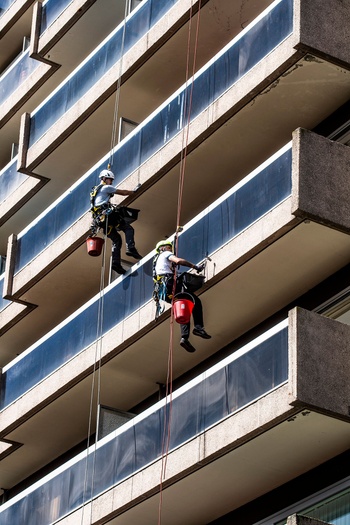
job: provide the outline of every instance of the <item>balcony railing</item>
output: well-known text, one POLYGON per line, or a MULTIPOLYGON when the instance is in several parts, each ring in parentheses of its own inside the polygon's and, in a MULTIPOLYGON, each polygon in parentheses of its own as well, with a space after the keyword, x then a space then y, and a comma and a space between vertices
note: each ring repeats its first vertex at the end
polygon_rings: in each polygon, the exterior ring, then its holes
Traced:
POLYGON ((0 178, 1 198, 0 203, 6 200, 20 185, 23 182, 29 177, 26 175, 17 171, 17 156, 10 161, 0 173, 0 178))
POLYGON ((33 144, 93 86, 139 39, 148 32, 167 11, 175 4, 178 0, 164 0, 160 2, 156 0, 145 0, 117 28, 97 48, 54 92, 47 100, 43 102, 31 116, 29 146, 33 144))
POLYGON ((10 5, 14 3, 15 0, 1 0, 0 3, 0 18, 10 6, 10 5))
POLYGON ((39 66, 42 63, 30 57, 29 54, 29 48, 24 53, 19 56, 16 60, 4 73, 0 78, 0 105, 4 103, 15 91, 19 87, 25 82, 28 78, 39 66))
POLYGON ((0 276, 0 312, 7 306, 12 302, 3 298, 4 277, 4 274, 3 274, 1 275, 0 276))
POLYGON ((48 27, 52 24, 73 0, 46 0, 46 2, 43 2, 42 7, 41 16, 40 35, 44 33, 48 27))
MULTIPOLYGON (((155 112, 123 140, 113 151, 112 158, 113 170, 116 174, 116 186, 181 131, 186 123, 186 110, 190 95, 192 98, 191 121, 197 116, 286 37, 292 32, 293 10, 293 0, 281 0, 273 4, 268 11, 249 26, 202 69, 195 76, 192 90, 191 85, 184 86, 169 99, 155 112)), ((98 173, 110 159, 109 153, 85 176, 55 203, 46 215, 31 225, 18 236, 18 249, 15 267, 15 274, 19 271, 89 209, 88 198, 84 203, 81 196, 87 195, 98 178, 98 173)))
MULTIPOLYGON (((74 0, 45 0, 42 5, 41 18, 40 31, 40 35, 42 35, 57 19, 61 14, 74 0)), ((134 9, 138 4, 133 2, 130 2, 130 11, 134 9)), ((142 0, 138 0, 139 3, 142 0)))
MULTIPOLYGON (((222 246, 283 201, 291 195, 291 178, 292 156, 291 144, 290 143, 235 186, 189 223, 179 237, 179 251, 191 260, 199 262, 222 246)), ((97 324, 100 297, 96 296, 57 327, 4 368, 2 377, 0 407, 3 409, 69 360, 95 342, 97 338, 97 324)), ((152 274, 153 251, 139 263, 135 270, 116 280, 104 290, 104 315, 102 333, 106 333, 152 298, 153 287, 152 274)))
POLYGON ((146 411, 107 436, 99 442, 28 489, 0 507, 1 525, 12 525, 16 522, 28 525, 48 525, 68 514, 100 494, 159 459, 164 452, 163 447, 164 435, 170 435, 169 452, 179 447, 229 416, 285 383, 288 379, 288 321, 285 320, 178 390, 173 394, 171 402, 171 412, 169 399, 162 400, 146 411))
MULTIPOLYGON (((132 45, 146 33, 177 0, 167 0, 161 3, 149 0, 148 2, 142 3, 128 17, 125 26, 125 37, 123 38, 124 24, 120 25, 104 43, 89 57, 82 64, 31 116, 29 147, 33 144, 107 72, 132 45), (158 5, 157 9, 152 7, 152 4, 158 5)), ((258 19, 249 26, 223 50, 206 69, 196 76, 193 97, 191 115, 195 116, 256 64, 292 32, 293 26, 293 0, 277 0, 267 11, 263 17, 258 19)), ((167 125, 167 133, 162 136, 169 140, 169 134, 178 132, 183 123, 184 102, 189 100, 191 87, 187 87, 175 96, 170 107, 166 106, 161 115, 167 125), (175 104, 178 115, 176 119, 172 110, 175 104), (169 110, 173 115, 168 115, 169 110)), ((153 140, 147 144, 144 137, 142 141, 146 151, 154 147, 153 140)), ((159 126, 163 121, 154 120, 155 130, 159 139, 159 126)))

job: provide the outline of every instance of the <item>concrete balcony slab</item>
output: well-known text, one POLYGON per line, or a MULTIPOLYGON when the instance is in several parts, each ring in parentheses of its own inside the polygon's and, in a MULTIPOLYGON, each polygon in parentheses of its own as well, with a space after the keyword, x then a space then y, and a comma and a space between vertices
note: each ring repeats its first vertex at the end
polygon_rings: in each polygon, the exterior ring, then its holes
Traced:
MULTIPOLYGON (((246 406, 224 418, 200 434, 191 438, 167 454, 161 489, 160 480, 164 458, 160 458, 95 498, 91 507, 87 501, 83 511, 93 523, 136 523, 145 513, 152 524, 153 515, 157 516, 160 489, 162 493, 162 520, 171 525, 190 517, 200 522, 212 520, 245 504, 304 473, 347 450, 350 436, 350 421, 346 399, 350 393, 344 361, 350 340, 350 327, 302 309, 297 308, 290 311, 288 323, 288 380, 246 406), (174 516, 172 508, 180 499, 183 503, 174 516), (342 384, 341 397, 337 385, 342 384)), ((64 517, 64 523, 69 525, 83 519, 80 509, 64 517)), ((25 452, 25 444, 5 460, 13 461, 25 452)))

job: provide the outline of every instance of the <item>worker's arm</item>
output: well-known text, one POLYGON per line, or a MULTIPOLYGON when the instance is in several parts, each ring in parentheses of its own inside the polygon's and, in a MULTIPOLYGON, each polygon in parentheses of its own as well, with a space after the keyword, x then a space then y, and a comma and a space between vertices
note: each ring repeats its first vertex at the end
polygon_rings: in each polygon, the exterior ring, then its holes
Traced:
POLYGON ((204 268, 204 266, 202 265, 198 266, 182 258, 180 258, 174 255, 170 255, 168 259, 172 262, 176 264, 176 265, 180 265, 195 269, 198 272, 202 271, 204 268))
POLYGON ((125 196, 133 195, 136 192, 133 190, 127 190, 115 189, 117 190, 113 193, 115 194, 125 196))
POLYGON ((180 265, 185 266, 191 268, 195 268, 195 265, 192 263, 182 258, 180 258, 174 255, 172 255, 168 257, 169 260, 177 265, 180 265))

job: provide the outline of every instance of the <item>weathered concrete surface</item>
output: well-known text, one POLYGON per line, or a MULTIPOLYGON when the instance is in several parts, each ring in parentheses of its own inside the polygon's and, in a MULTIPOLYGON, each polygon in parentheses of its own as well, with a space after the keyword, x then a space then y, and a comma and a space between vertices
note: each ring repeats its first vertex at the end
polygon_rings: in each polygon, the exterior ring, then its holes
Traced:
POLYGON ((346 324, 327 318, 313 312, 307 311, 297 307, 290 312, 289 342, 290 346, 289 359, 290 381, 292 397, 296 399, 291 404, 314 407, 319 410, 345 417, 349 417, 350 396, 349 367, 350 326, 346 324))
POLYGON ((307 130, 299 128, 293 134, 293 165, 292 169, 293 187, 293 196, 292 213, 299 217, 313 219, 345 231, 350 232, 350 217, 349 213, 350 191, 349 177, 350 171, 350 147, 330 140, 307 130))

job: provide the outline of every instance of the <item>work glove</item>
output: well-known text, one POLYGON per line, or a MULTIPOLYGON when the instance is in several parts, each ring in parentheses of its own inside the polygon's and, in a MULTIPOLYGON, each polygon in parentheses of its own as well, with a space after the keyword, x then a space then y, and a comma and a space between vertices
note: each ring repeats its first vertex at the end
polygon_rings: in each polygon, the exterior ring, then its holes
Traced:
POLYGON ((203 263, 201 264, 194 267, 194 269, 198 272, 196 273, 201 273, 205 268, 205 264, 203 263))
POLYGON ((140 188, 141 186, 141 183, 138 183, 138 184, 133 191, 134 191, 135 194, 140 188))

